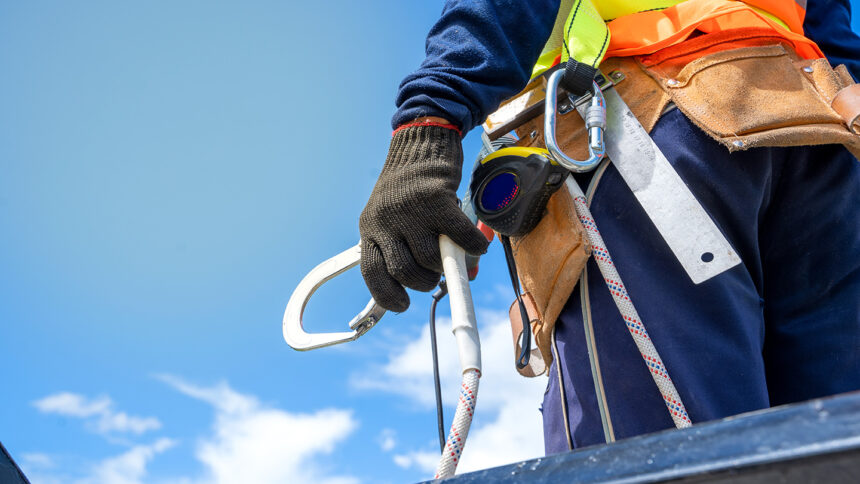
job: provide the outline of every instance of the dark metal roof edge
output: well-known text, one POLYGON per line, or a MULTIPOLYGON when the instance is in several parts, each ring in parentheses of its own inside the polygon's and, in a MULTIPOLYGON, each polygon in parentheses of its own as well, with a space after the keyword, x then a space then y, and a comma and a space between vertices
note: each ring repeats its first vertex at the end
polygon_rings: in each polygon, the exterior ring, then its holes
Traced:
POLYGON ((602 482, 630 484, 663 481, 783 462, 794 461, 825 454, 833 454, 860 449, 860 391, 847 394, 753 412, 720 420, 698 424, 683 430, 673 429, 623 440, 612 444, 593 446, 570 452, 455 476, 448 480, 459 483, 480 482, 544 482, 560 480, 581 483, 602 482))
POLYGON ((3 445, 1 440, 0 443, 0 452, 9 460, 24 484, 31 484, 26 476, 11 455, 3 445))

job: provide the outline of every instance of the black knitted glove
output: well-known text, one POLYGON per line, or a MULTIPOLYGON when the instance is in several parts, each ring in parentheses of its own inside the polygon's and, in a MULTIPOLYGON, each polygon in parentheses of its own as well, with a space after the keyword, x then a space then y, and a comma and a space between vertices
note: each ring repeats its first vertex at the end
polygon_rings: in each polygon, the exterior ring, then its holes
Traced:
POLYGON ((409 298, 403 286, 422 291, 430 291, 438 283, 442 269, 438 238, 440 234, 445 234, 470 254, 479 255, 486 251, 488 241, 460 210, 456 193, 461 176, 463 156, 459 133, 452 128, 429 125, 412 125, 398 129, 393 136, 386 161, 368 202, 359 219, 361 239, 361 272, 372 295, 378 304, 387 309, 398 312, 405 311, 409 305, 409 298))

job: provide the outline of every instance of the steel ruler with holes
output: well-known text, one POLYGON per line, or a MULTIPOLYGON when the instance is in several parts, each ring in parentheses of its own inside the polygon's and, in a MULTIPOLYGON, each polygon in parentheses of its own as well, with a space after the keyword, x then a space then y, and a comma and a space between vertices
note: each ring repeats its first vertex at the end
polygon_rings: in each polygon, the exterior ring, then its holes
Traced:
MULTIPOLYGON (((607 124, 605 132, 606 153, 693 282, 699 284, 739 264, 740 258, 719 229, 613 87, 604 91, 607 111, 607 124)), ((584 116, 587 104, 577 100, 576 109, 584 116)))

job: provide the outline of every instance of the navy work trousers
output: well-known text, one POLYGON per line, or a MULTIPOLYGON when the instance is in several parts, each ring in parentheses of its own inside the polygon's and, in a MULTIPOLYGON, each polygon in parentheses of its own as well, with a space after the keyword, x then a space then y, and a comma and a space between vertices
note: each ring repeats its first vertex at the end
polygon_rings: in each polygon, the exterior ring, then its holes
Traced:
MULTIPOLYGON (((611 163, 598 182, 591 205, 593 215, 631 297, 684 402, 693 424, 767 407, 860 389, 860 163, 840 145, 787 148, 757 148, 731 154, 691 123, 677 109, 665 114, 650 134, 741 257, 743 263, 699 285, 694 285, 611 163)), ((606 402, 608 434, 618 439, 673 427, 673 423, 592 258, 587 265, 588 297, 591 318, 584 318, 579 287, 571 296, 555 326, 556 354, 543 404, 545 443, 547 454, 569 450, 567 426, 574 448, 605 442, 597 395, 606 402), (586 344, 589 333, 595 346, 595 368, 601 384, 596 391, 586 344)))

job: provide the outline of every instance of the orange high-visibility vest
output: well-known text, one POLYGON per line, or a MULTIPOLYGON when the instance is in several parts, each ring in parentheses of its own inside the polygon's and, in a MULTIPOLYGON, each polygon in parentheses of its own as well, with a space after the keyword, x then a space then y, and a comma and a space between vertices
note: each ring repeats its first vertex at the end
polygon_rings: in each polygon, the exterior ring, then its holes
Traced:
MULTIPOLYGON (((816 44, 803 35, 806 0, 746 0, 742 2, 733 0, 563 0, 553 32, 535 68, 536 75, 559 60, 564 61, 570 58, 596 67, 605 57, 644 55, 684 41, 695 32, 709 33, 737 31, 739 37, 752 28, 770 32, 792 44, 799 55, 805 58, 819 58, 824 56, 816 44)), ((723 37, 731 41, 731 34, 723 37)))

